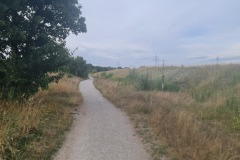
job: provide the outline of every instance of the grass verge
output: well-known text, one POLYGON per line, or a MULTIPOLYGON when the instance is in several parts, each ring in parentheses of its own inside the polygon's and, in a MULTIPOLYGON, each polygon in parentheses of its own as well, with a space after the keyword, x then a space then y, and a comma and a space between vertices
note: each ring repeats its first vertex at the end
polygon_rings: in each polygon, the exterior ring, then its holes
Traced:
MULTIPOLYGON (((116 77, 114 73, 110 76, 101 76, 105 78, 96 78, 95 83, 96 87, 111 101, 129 114, 135 125, 137 131, 146 145, 154 160, 158 160, 162 159, 163 155, 167 155, 170 159, 191 160, 214 160, 240 160, 240 153, 239 110, 240 103, 239 98, 240 94, 239 89, 240 80, 238 76, 239 65, 230 65, 228 66, 218 66, 214 69, 212 66, 181 68, 166 68, 167 80, 179 85, 179 91, 174 91, 140 90, 136 83, 125 81, 127 77, 116 77)), ((149 72, 157 73, 154 70, 148 69, 149 72)), ((143 72, 138 69, 137 72, 143 72)))
POLYGON ((64 77, 57 83, 51 83, 48 90, 40 91, 26 102, 22 103, 4 102, 0 102, 0 159, 10 160, 11 159, 23 160, 42 159, 50 159, 54 152, 55 153, 62 143, 66 131, 70 128, 73 118, 71 113, 75 106, 79 105, 82 101, 78 86, 80 79, 75 77, 71 78, 64 77))

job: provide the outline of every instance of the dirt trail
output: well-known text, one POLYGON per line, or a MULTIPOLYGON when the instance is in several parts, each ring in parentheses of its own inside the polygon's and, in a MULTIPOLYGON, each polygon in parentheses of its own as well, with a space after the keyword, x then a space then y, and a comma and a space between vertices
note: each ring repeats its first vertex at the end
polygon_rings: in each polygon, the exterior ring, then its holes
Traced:
POLYGON ((96 90, 93 84, 93 80, 89 79, 80 83, 80 90, 84 98, 84 102, 79 115, 77 115, 70 132, 68 134, 65 142, 63 146, 54 158, 54 160, 150 160, 149 156, 144 149, 142 144, 136 136, 134 136, 134 132, 132 127, 127 116, 118 109, 102 96, 100 92, 96 90))

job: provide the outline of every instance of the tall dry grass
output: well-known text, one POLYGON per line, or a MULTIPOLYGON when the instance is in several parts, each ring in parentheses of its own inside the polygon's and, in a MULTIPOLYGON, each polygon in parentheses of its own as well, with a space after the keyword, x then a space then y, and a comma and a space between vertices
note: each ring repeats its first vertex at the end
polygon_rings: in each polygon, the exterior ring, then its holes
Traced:
POLYGON ((56 151, 61 144, 64 137, 64 132, 69 129, 72 121, 71 110, 72 112, 73 107, 81 103, 82 99, 78 91, 79 78, 69 78, 65 77, 60 80, 58 84, 54 83, 50 84, 49 90, 39 91, 35 96, 31 97, 29 101, 20 103, 14 102, 0 102, 0 159, 44 159, 51 159, 52 154, 56 151))
POLYGON ((171 159, 192 160, 236 160, 240 159, 240 133, 238 128, 234 128, 234 122, 239 125, 237 120, 234 121, 234 117, 238 117, 235 109, 240 106, 239 99, 239 89, 238 74, 229 73, 230 70, 234 72, 239 69, 239 65, 232 65, 228 66, 218 66, 218 70, 211 69, 207 66, 192 68, 186 68, 186 70, 176 71, 180 68, 170 68, 171 74, 167 73, 174 78, 183 83, 184 88, 179 92, 140 91, 134 85, 122 83, 111 79, 107 79, 99 78, 95 80, 95 84, 103 94, 115 104, 127 112, 135 123, 138 133, 142 137, 154 159, 161 159, 162 155, 168 155, 171 159), (184 77, 174 77, 172 74, 184 77))

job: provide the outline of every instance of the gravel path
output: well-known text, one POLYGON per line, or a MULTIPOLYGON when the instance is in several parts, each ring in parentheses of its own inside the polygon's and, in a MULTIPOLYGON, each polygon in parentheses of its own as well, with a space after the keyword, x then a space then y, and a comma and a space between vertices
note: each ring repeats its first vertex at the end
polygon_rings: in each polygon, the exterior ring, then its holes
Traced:
POLYGON ((54 158, 54 160, 148 160, 150 159, 139 139, 133 134, 135 134, 127 116, 118 109, 102 96, 100 92, 96 90, 93 84, 93 80, 89 79, 80 83, 80 90, 84 98, 84 101, 79 115, 77 115, 70 132, 68 134, 65 142, 63 146, 54 158))

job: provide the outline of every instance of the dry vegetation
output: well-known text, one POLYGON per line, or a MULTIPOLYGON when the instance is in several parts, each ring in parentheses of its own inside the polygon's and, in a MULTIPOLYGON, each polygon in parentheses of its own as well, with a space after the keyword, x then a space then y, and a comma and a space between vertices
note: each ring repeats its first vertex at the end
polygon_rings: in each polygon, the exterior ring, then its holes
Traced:
POLYGON ((28 160, 37 159, 51 159, 52 154, 56 151, 61 144, 64 137, 64 133, 68 130, 71 124, 72 120, 71 112, 75 106, 81 103, 82 101, 80 94, 78 91, 79 78, 70 78, 64 77, 57 83, 52 83, 48 90, 40 91, 33 97, 29 101, 20 103, 0 102, 0 159, 4 159, 8 160, 13 159, 30 159, 28 160))
MULTIPOLYGON (((142 138, 144 143, 148 146, 149 151, 156 160, 161 159, 162 155, 167 155, 170 159, 193 160, 240 160, 240 65, 220 65, 218 66, 186 67, 169 67, 165 69, 165 73, 166 81, 169 85, 169 90, 163 92, 158 90, 159 88, 154 89, 150 87, 144 91, 139 87, 144 81, 140 83, 136 81, 131 83, 129 77, 133 73, 130 71, 128 76, 124 73, 122 78, 118 71, 105 73, 100 78, 96 78, 95 84, 105 96, 119 107, 126 111, 134 122, 137 131, 142 138)), ((136 70, 138 76, 142 74, 147 80, 148 86, 155 82, 160 74, 158 68, 146 68, 136 70), (146 77, 146 72, 151 76, 146 77)))

